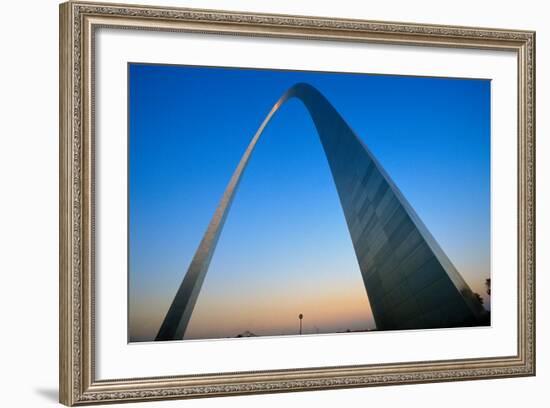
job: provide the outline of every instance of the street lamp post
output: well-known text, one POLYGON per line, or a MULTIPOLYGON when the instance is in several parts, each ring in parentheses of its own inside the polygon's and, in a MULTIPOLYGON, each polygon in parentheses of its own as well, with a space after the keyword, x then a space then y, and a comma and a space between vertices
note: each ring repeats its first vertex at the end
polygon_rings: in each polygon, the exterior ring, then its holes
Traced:
POLYGON ((298 317, 299 317, 300 327, 299 333, 301 336, 302 332, 302 324, 303 314, 300 313, 298 317))

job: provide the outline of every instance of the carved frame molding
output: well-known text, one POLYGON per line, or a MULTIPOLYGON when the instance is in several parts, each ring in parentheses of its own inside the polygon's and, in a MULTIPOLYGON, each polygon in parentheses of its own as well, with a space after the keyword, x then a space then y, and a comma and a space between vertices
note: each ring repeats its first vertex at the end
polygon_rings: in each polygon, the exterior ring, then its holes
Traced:
POLYGON ((242 13, 236 12, 77 2, 60 4, 60 305, 60 402, 70 405, 293 391, 524 376, 535 375, 535 32, 526 31, 296 16, 242 13), (301 369, 166 377, 96 380, 94 374, 94 173, 94 90, 93 53, 95 28, 104 26, 131 29, 211 33, 233 35, 372 42, 391 44, 505 50, 517 52, 518 72, 518 348, 516 355, 488 358, 301 369))

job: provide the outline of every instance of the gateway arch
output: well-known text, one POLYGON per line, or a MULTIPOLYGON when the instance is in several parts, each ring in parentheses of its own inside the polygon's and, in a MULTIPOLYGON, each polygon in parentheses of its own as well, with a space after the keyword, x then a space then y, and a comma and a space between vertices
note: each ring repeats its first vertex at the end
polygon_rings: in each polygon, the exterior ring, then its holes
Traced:
POLYGON ((339 197, 369 300, 377 329, 384 330, 435 328, 478 325, 483 319, 484 310, 481 304, 400 191, 367 147, 348 125, 332 105, 319 91, 309 84, 299 83, 287 90, 275 104, 252 139, 234 172, 157 334, 155 341, 174 340, 183 338, 225 221, 244 172, 263 131, 280 107, 289 99, 298 98, 306 107, 314 123, 324 150, 339 197))

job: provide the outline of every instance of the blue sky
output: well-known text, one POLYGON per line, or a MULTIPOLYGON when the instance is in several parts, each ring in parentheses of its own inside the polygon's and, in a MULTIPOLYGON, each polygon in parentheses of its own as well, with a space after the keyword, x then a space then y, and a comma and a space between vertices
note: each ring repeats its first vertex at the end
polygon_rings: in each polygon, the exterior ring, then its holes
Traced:
MULTIPOLYGON (((245 148, 274 103, 293 83, 308 82, 323 93, 378 159, 473 290, 484 295, 483 281, 489 276, 490 242, 490 80, 430 78, 355 74, 129 64, 129 327, 131 340, 153 339, 223 192, 245 148)), ((299 101, 293 99, 282 107, 264 132, 237 193, 188 328, 186 338, 228 337, 247 330, 266 335, 295 333, 298 313, 304 313, 304 330, 309 333, 371 328, 374 324, 349 235, 328 165, 311 119, 299 101)))

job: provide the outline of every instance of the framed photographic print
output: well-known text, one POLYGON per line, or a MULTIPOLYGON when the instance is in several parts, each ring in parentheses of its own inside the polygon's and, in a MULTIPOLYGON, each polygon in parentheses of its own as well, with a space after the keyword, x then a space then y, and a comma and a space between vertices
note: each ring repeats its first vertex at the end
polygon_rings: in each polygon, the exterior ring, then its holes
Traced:
POLYGON ((535 375, 535 33, 530 31, 430 25, 126 5, 69 2, 60 5, 60 401, 67 405, 307 390, 535 375))

